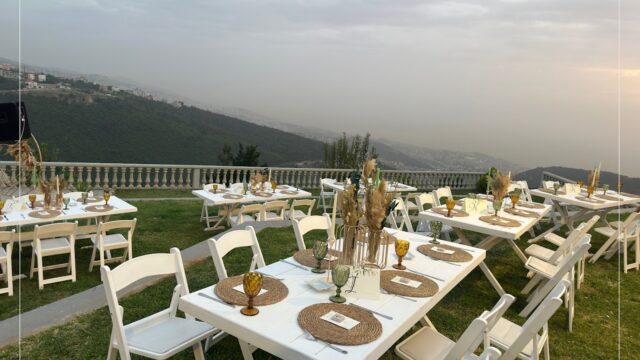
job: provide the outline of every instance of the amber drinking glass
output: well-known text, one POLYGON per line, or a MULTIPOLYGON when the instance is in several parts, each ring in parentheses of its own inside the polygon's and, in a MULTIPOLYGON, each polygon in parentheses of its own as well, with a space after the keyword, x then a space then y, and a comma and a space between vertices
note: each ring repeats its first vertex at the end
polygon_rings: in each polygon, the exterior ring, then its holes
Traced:
POLYGON ((396 254, 398 257, 398 263, 391 266, 394 268, 400 270, 404 270, 407 268, 403 265, 402 264, 402 260, 404 256, 408 253, 409 247, 409 241, 405 240, 397 239, 395 242, 395 250, 396 254))
POLYGON ((31 204, 31 208, 34 209, 35 207, 36 198, 36 194, 29 194, 29 197, 28 197, 31 204))
POLYGON ((0 215, 4 214, 3 213, 3 208, 5 204, 4 200, 0 199, 0 215))
POLYGON ((242 314, 248 316, 253 316, 258 314, 259 310, 253 306, 253 301, 255 297, 259 294, 262 288, 263 278, 261 273, 255 272, 249 272, 244 275, 243 280, 243 289, 248 299, 247 306, 242 308, 241 311, 242 314))
POLYGON ((277 183, 274 179, 270 179, 272 180, 270 181, 273 193, 277 192, 276 191, 277 183))
POLYGON ((590 198, 594 191, 594 186, 588 186, 587 191, 587 198, 590 198))
POLYGON ((215 195, 216 192, 217 193, 218 186, 217 182, 216 184, 212 184, 212 189, 215 195))
POLYGON ((110 196, 111 196, 109 191, 105 191, 103 195, 103 197, 105 201, 105 205, 108 205, 108 200, 109 202, 110 196))
POLYGON ((451 217, 451 212, 455 206, 456 205, 456 201, 452 198, 448 198, 446 202, 447 213, 447 217, 451 217))
POLYGON ((314 273, 323 273, 326 271, 322 269, 322 261, 326 256, 328 252, 328 241, 318 240, 314 243, 313 250, 313 255, 317 262, 317 267, 310 270, 314 273))
POLYGON ((347 282, 349 278, 350 272, 350 268, 345 265, 336 265, 332 270, 332 280, 337 289, 335 295, 329 298, 331 302, 338 303, 343 303, 347 300, 341 294, 341 289, 347 282))
POLYGON ((512 205, 512 208, 515 209, 518 202, 520 198, 520 195, 516 193, 512 193, 510 197, 512 205))

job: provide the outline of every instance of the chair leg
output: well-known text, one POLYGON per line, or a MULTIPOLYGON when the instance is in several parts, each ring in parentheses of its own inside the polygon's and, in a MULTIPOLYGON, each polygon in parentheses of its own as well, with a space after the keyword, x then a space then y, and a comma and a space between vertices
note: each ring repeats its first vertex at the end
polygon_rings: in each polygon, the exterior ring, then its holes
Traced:
POLYGON ((30 279, 34 278, 33 277, 35 266, 35 248, 32 247, 32 255, 31 259, 30 274, 30 279))
POLYGON ((76 270, 75 255, 75 251, 73 247, 70 250, 70 256, 69 260, 70 262, 70 266, 72 278, 72 282, 76 282, 76 270))
POLYGON ((197 344, 193 345, 194 358, 197 360, 205 360, 205 358, 201 342, 199 341, 197 344))
POLYGON ((550 360, 550 352, 549 343, 549 339, 547 338, 544 345, 544 356, 545 360, 550 360))
POLYGON ((94 243, 90 260, 89 268, 89 272, 92 272, 92 269, 94 265, 96 252, 96 246, 94 243))
POLYGON ((113 347, 114 340, 114 336, 113 331, 112 331, 110 339, 109 347, 107 356, 107 360, 115 360, 117 359, 118 349, 113 347))
POLYGON ((541 276, 538 274, 537 274, 533 276, 533 277, 521 292, 524 296, 525 295, 529 294, 538 283, 542 280, 542 276, 541 276))
POLYGON ((420 323, 424 326, 429 327, 436 331, 437 331, 436 327, 435 326, 428 317, 426 314, 424 317, 420 319, 420 323))
POLYGON ((43 259, 42 254, 37 254, 36 259, 37 257, 37 262, 38 266, 37 270, 38 276, 39 288, 41 291, 44 287, 44 280, 43 259))

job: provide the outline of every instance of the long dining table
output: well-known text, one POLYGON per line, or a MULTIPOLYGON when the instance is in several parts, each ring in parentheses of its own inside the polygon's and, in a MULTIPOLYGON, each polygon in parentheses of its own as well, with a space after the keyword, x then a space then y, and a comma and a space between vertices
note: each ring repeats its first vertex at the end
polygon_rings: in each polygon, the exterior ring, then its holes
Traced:
POLYGON ((233 193, 230 189, 223 189, 214 191, 202 189, 192 191, 193 195, 205 201, 207 206, 219 206, 225 209, 218 218, 215 224, 211 226, 208 213, 205 219, 207 225, 205 230, 209 231, 223 229, 228 223, 229 217, 238 206, 251 203, 304 198, 312 197, 311 193, 296 187, 288 185, 277 185, 275 193, 270 190, 260 192, 266 196, 250 193, 244 194, 233 193), (239 198, 226 198, 228 194, 239 198))
MULTIPOLYGON (((508 243, 520 260, 525 264, 528 258, 517 245, 516 241, 538 223, 540 219, 551 211, 551 205, 524 202, 520 202, 515 208, 525 210, 530 214, 535 214, 535 217, 527 217, 506 213, 503 208, 499 213, 499 218, 514 221, 516 226, 505 226, 485 222, 480 218, 491 214, 486 210, 473 214, 468 214, 464 216, 455 216, 449 217, 433 210, 433 208, 419 213, 420 218, 429 221, 439 221, 452 227, 458 238, 464 244, 478 248, 488 250, 494 247, 504 241, 508 243), (479 233, 485 235, 484 239, 473 246, 463 231, 464 230, 479 233)), ((479 266, 500 296, 506 293, 486 264, 483 262, 479 266)), ((505 199, 503 203, 505 207, 511 207, 511 201, 505 199)), ((488 202, 487 209, 491 209, 491 198, 480 200, 488 202)), ((456 205, 454 210, 462 210, 461 205, 456 205)))
MULTIPOLYGON (((417 251, 417 247, 430 241, 431 237, 390 229, 385 229, 396 238, 409 240, 411 258, 404 257, 403 264, 410 270, 433 280, 438 286, 438 291, 431 297, 409 298, 381 292, 377 300, 354 298, 348 302, 393 318, 391 319, 373 314, 382 323, 382 333, 375 341, 366 344, 354 346, 339 345, 340 349, 347 350, 346 354, 337 351, 327 344, 310 338, 298 324, 297 318, 300 311, 310 305, 329 302, 328 298, 333 294, 334 290, 319 292, 308 285, 307 281, 327 276, 312 273, 306 268, 297 266, 292 256, 259 269, 262 273, 279 278, 287 286, 289 293, 285 299, 275 304, 260 307, 260 313, 252 318, 241 314, 239 305, 234 308, 220 301, 215 301, 202 295, 216 298, 214 291, 215 285, 201 289, 182 297, 179 302, 179 309, 273 355, 285 359, 378 359, 431 310, 456 286, 478 266, 483 262, 486 251, 461 244, 446 242, 441 242, 462 249, 470 254, 472 259, 467 262, 455 263, 433 259, 417 251)), ((395 255, 389 254, 388 268, 397 261, 395 255)))

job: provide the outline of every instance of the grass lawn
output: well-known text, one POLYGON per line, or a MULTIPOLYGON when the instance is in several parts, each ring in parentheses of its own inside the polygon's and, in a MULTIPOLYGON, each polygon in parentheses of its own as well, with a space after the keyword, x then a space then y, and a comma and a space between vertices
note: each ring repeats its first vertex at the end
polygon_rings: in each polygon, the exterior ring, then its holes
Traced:
MULTIPOLYGON (((619 326, 622 339, 621 359, 637 358, 637 351, 640 347, 640 314, 637 310, 640 296, 637 290, 640 286, 640 273, 621 274, 621 297, 618 303, 618 267, 615 261, 600 260, 595 264, 587 264, 586 282, 577 294, 574 332, 570 335, 566 329, 567 311, 563 306, 550 321, 551 351, 553 359, 615 359, 617 352, 617 310, 619 305, 623 315, 619 326)), ((158 202, 137 202, 139 225, 136 236, 135 255, 156 252, 167 252, 170 246, 186 247, 212 235, 202 231, 202 226, 198 221, 201 203, 197 202, 174 201, 158 202)), ((22 340, 20 350, 23 358, 34 359, 64 358, 69 359, 105 358, 111 325, 106 306, 66 324, 22 340)), ((479 269, 474 271, 428 314, 440 332, 456 340, 475 316, 493 306, 499 297, 479 269)), ((506 316, 520 324, 524 321, 516 315, 525 305, 525 298, 518 293, 527 282, 522 264, 507 244, 503 244, 489 251, 487 263, 507 292, 517 296, 517 300, 506 316)), ((78 282, 75 287, 70 283, 54 284, 38 292, 36 280, 23 281, 23 312, 27 303, 32 308, 76 292, 80 282, 84 288, 99 284, 99 272, 87 273, 89 249, 78 251, 78 282)), ((120 301, 125 309, 125 324, 167 307, 175 281, 169 280, 120 301)), ((265 259, 269 264, 295 252, 296 245, 292 227, 277 229, 265 229, 258 234, 265 259)), ((191 291, 216 283, 217 279, 212 260, 206 260, 186 270, 191 291)), ((241 359, 240 350, 235 338, 228 337, 207 353, 208 359, 241 359)), ((247 270, 250 260, 250 250, 238 249, 229 254, 225 261, 230 275, 240 274, 247 270)), ((12 298, 3 295, 0 300, 3 317, 16 312, 17 295, 12 298)), ((18 344, 0 350, 0 359, 13 359, 18 357, 18 344)), ((592 243, 596 250, 605 240, 602 236, 594 235, 592 243)), ((259 350, 255 355, 255 359, 267 359, 275 357, 259 350)), ((192 359, 192 353, 186 351, 178 355, 176 359, 192 359)), ((307 238, 309 242, 324 236, 321 231, 307 238)), ((383 359, 397 359, 391 350, 384 355, 383 359)), ((481 236, 468 234, 472 241, 479 241, 481 236)), ((25 255, 23 268, 28 269, 29 258, 25 255)), ((519 244, 522 248, 526 247, 527 234, 519 244)))

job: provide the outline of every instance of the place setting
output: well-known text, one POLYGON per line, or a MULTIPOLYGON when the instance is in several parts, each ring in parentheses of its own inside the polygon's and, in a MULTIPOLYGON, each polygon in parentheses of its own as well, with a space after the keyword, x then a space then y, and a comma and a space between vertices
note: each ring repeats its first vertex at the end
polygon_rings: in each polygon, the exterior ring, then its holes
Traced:
POLYGON ((258 314, 260 310, 255 306, 263 306, 275 304, 283 300, 287 297, 289 292, 287 286, 280 280, 257 271, 250 271, 242 275, 230 277, 222 280, 215 286, 214 291, 215 295, 224 303, 242 306, 241 313, 247 316, 254 316, 258 314))
POLYGON ((316 240, 313 245, 313 249, 307 249, 298 251, 293 255, 293 259, 299 264, 306 267, 311 268, 311 272, 318 273, 323 273, 331 267, 331 263, 339 259, 341 252, 329 248, 329 244, 328 241, 316 240))

